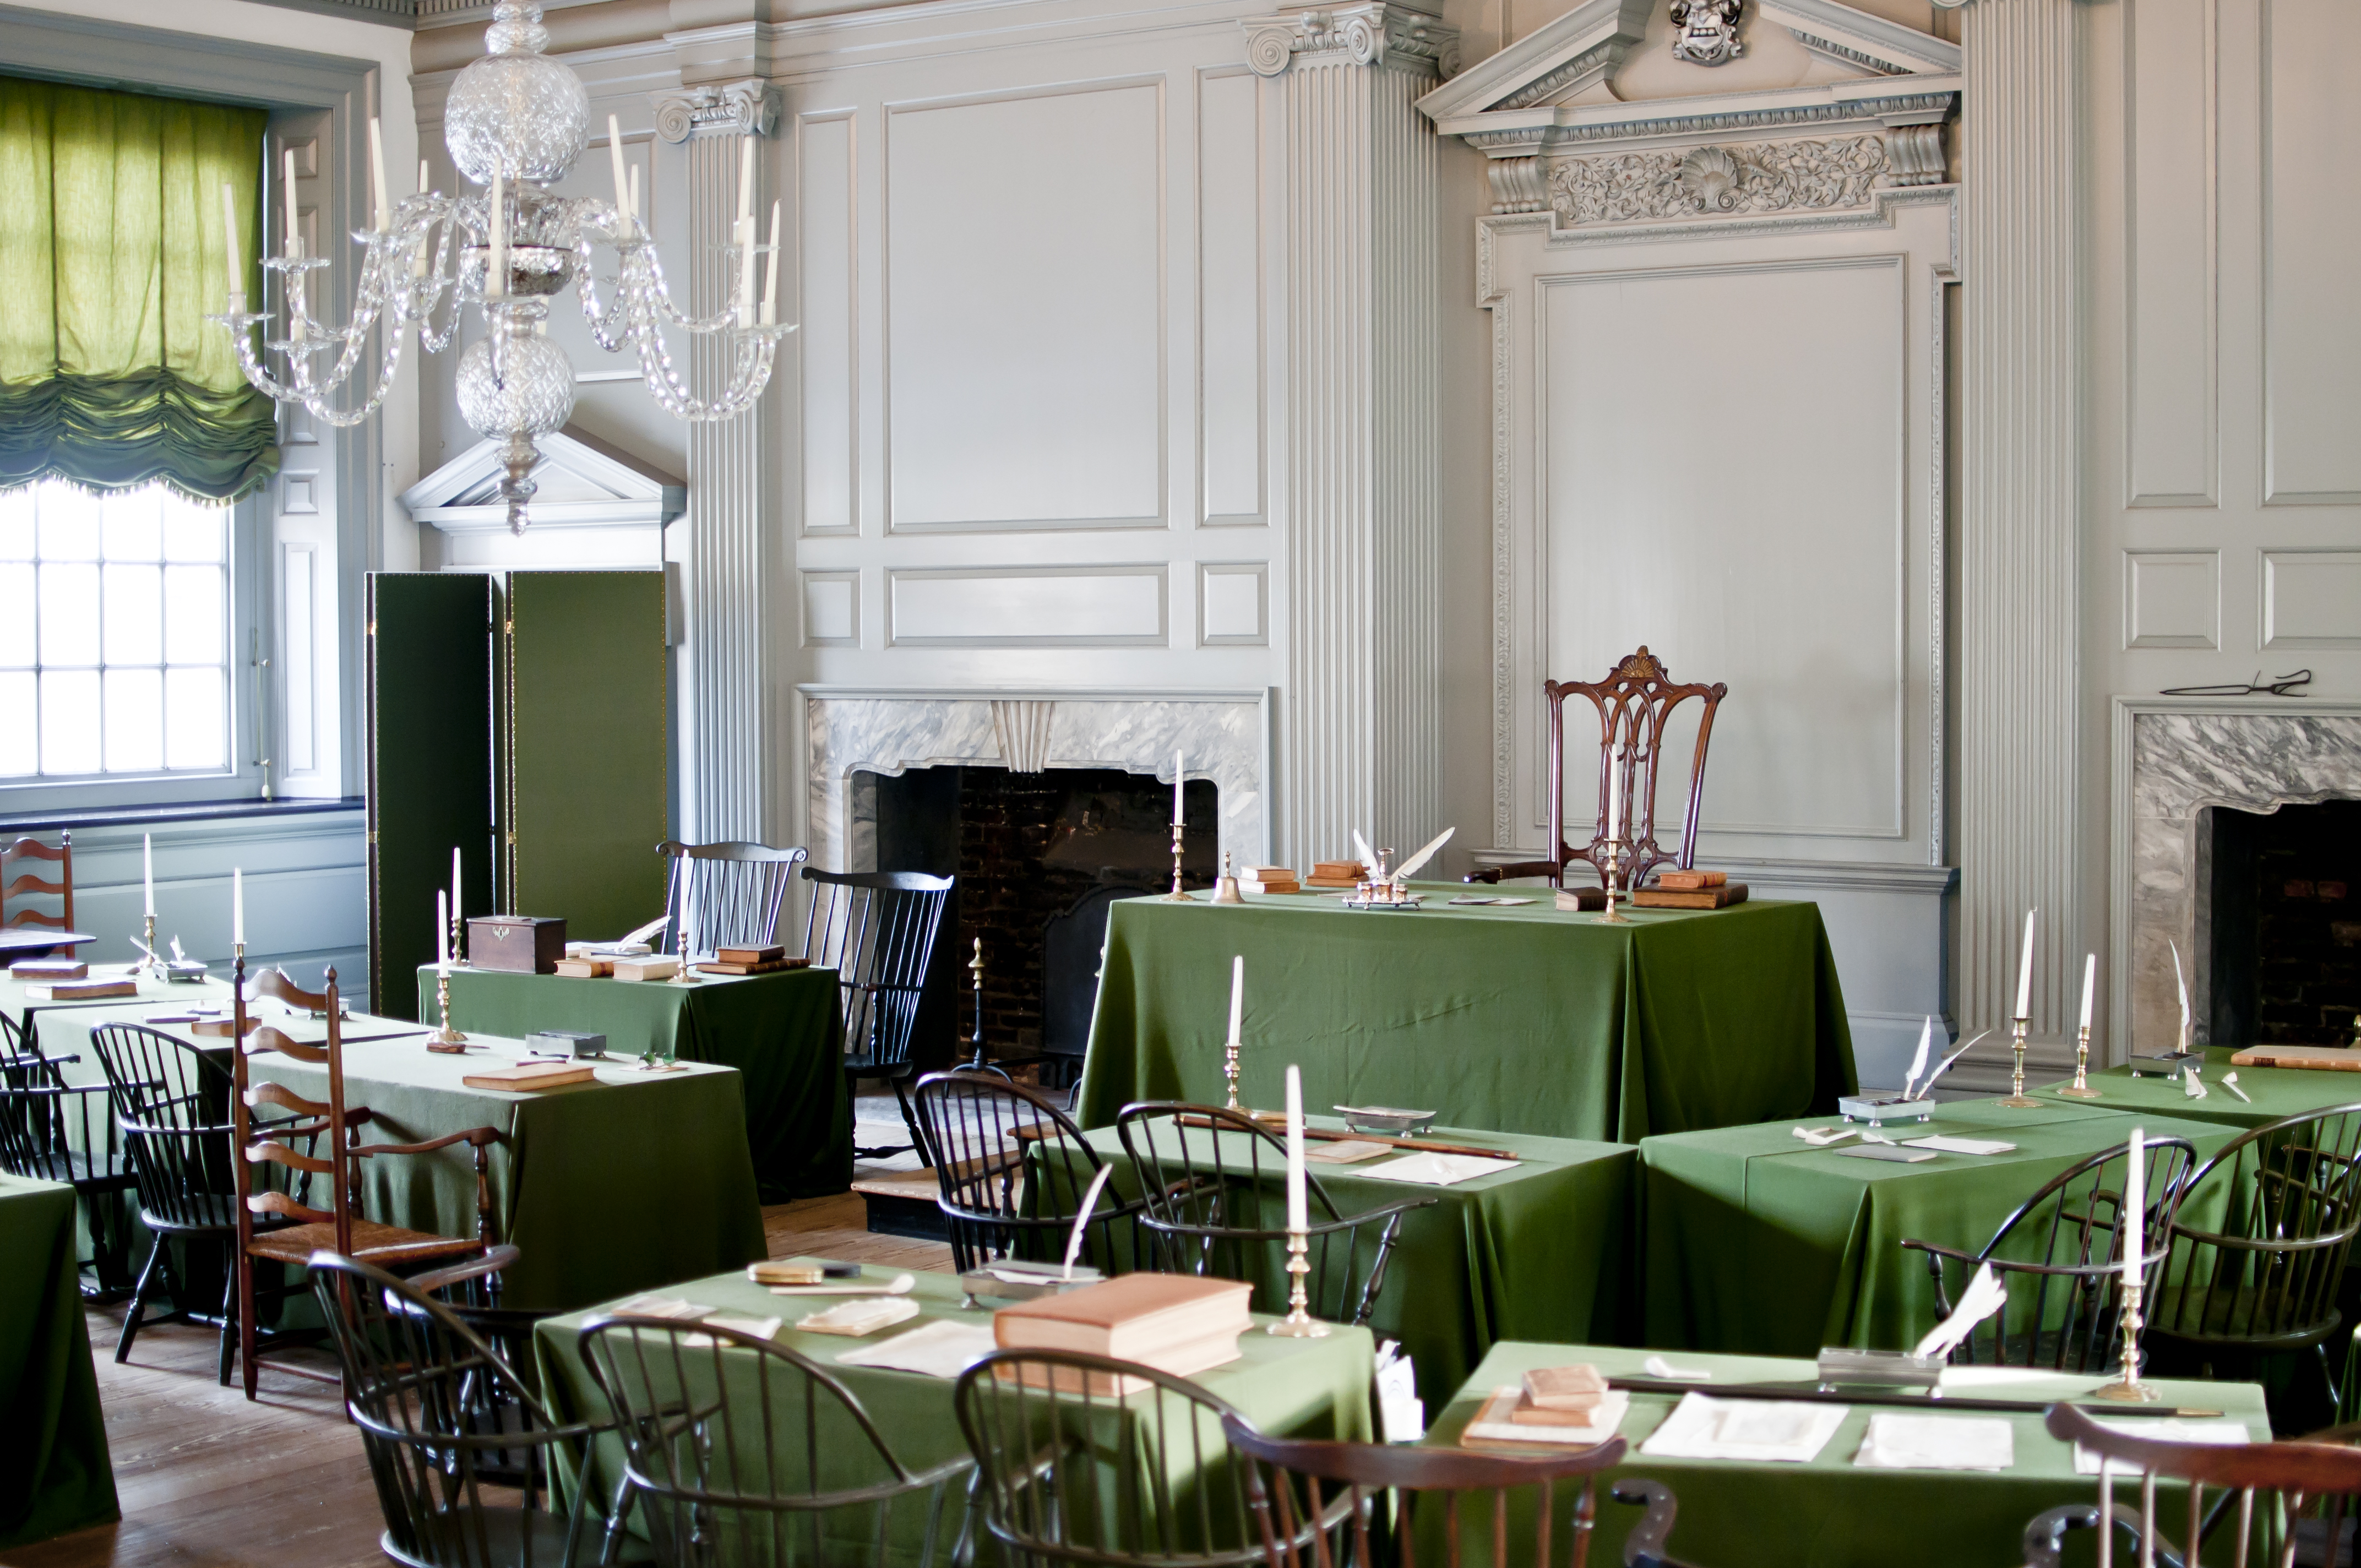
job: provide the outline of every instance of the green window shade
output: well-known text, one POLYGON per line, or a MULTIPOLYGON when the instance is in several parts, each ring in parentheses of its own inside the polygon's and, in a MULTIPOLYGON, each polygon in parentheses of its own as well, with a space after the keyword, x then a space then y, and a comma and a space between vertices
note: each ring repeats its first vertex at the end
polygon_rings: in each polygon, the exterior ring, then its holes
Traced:
POLYGON ((258 212, 266 111, 0 77, 0 489, 53 477, 96 489, 118 489, 161 480, 200 499, 230 500, 259 488, 280 466, 272 401, 244 381, 228 333, 202 318, 225 309, 223 185, 233 190, 249 300, 259 301, 258 212))

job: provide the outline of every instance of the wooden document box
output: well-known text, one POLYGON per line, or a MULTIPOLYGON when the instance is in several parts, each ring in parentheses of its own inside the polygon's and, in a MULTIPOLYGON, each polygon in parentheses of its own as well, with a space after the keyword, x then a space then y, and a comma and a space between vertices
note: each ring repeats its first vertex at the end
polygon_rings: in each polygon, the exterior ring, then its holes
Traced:
POLYGON ((479 916, 467 919, 467 960, 474 968, 514 972, 555 974, 557 963, 566 956, 566 923, 563 917, 479 916))

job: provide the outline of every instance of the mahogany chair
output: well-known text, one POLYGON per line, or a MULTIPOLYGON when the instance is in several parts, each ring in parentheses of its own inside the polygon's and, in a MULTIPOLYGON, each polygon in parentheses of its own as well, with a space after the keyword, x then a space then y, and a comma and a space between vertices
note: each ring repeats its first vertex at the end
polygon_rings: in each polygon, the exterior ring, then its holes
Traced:
POLYGON ((920 1469, 905 1463, 857 1397, 827 1365, 772 1341, 719 1324, 601 1314, 583 1324, 577 1343, 622 1437, 624 1505, 635 1509, 664 1568, 929 1568, 946 1529, 946 1507, 973 1466, 965 1453, 920 1469), (922 1521, 916 1552, 896 1540, 895 1525, 922 1521))
MULTIPOLYGON (((260 1343, 255 1310, 258 1265, 305 1266, 315 1252, 326 1251, 400 1273, 431 1268, 483 1254, 492 1243, 487 1149, 500 1138, 496 1129, 482 1126, 405 1145, 355 1145, 352 1134, 374 1120, 371 1111, 346 1103, 340 994, 331 968, 321 993, 301 990, 280 970, 264 972, 252 987, 257 996, 271 996, 325 1017, 326 1041, 319 1047, 298 1042, 274 1026, 248 1023, 242 959, 234 992, 231 1100, 236 1311, 246 1397, 256 1398, 258 1371, 260 1343), (378 1157, 423 1155, 464 1144, 472 1148, 477 1183, 477 1235, 471 1238, 438 1235, 368 1221, 359 1214, 359 1160, 378 1157), (313 1100, 279 1082, 255 1079, 252 1057, 271 1052, 325 1069, 325 1099, 313 1100), (258 1168, 266 1162, 322 1181, 329 1191, 325 1208, 258 1180, 258 1168), (253 1114, 263 1104, 278 1105, 302 1120, 267 1124, 253 1114), (265 1216, 289 1223, 269 1230, 257 1222, 265 1216), (324 1141, 324 1156, 313 1152, 324 1141)), ((285 1365, 297 1376, 318 1376, 308 1368, 285 1365)))
MULTIPOLYGON (((24 836, 0 848, 0 927, 36 927, 67 932, 73 931, 74 905, 71 830, 62 832, 60 845, 54 849, 36 839, 24 836), (62 910, 55 916, 20 905, 11 912, 8 904, 32 896, 59 898, 62 910), (28 869, 11 875, 11 869, 24 861, 46 862, 59 867, 54 877, 44 877, 28 869)), ((70 945, 54 950, 71 956, 74 947, 70 945)))
MULTIPOLYGON (((2097 1374, 2114 1366, 2120 1344, 2123 1206, 2128 1144, 2094 1153, 2048 1180, 2004 1221, 1988 1244, 1972 1253, 1916 1238, 1904 1238, 1901 1246, 1926 1254, 1939 1318, 1951 1314, 1955 1295, 1982 1266, 1989 1265, 2007 1294, 2006 1305, 1978 1326, 1951 1354, 1951 1360, 2097 1374)), ((2194 1146, 2183 1138, 2152 1138, 2145 1141, 2142 1231, 2145 1288, 2151 1301, 2164 1276, 2172 1227, 2195 1160, 2194 1146)))
POLYGON ((1624 887, 1643 886, 1653 872, 1666 863, 1686 871, 1694 866, 1709 740, 1718 707, 1729 689, 1724 683, 1677 685, 1644 644, 1599 682, 1546 681, 1543 687, 1548 707, 1548 860, 1489 867, 1467 876, 1466 882, 1497 883, 1505 877, 1544 877, 1562 889, 1568 868, 1577 861, 1587 864, 1605 881, 1609 793, 1620 777, 1622 785, 1621 814, 1630 845, 1620 873, 1624 887), (1600 740, 1596 762, 1598 807, 1588 841, 1577 847, 1567 839, 1565 815, 1566 750, 1565 706, 1570 696, 1590 700, 1600 721, 1600 740), (1684 811, 1675 846, 1668 850, 1659 841, 1657 810, 1664 731, 1674 710, 1692 697, 1702 701, 1684 811))
POLYGON ((2332 1409, 2342 1404, 2327 1348, 2345 1323, 2338 1298, 2361 1220, 2361 1102, 2304 1113, 2243 1132, 2197 1168, 2188 1185, 2195 1191, 2212 1179, 2236 1185, 2221 1230, 2203 1228, 2176 1215, 2171 1229, 2172 1266, 2147 1313, 2147 1341, 2159 1366, 2190 1368, 2191 1375, 2250 1376, 2258 1358, 2309 1353, 2320 1370, 2332 1409))
MULTIPOLYGON (((1177 1102, 1140 1102, 1123 1107, 1115 1123, 1126 1154, 1139 1174, 1144 1196, 1141 1221, 1164 1271, 1242 1280, 1255 1285, 1257 1310, 1286 1312, 1291 1281, 1279 1266, 1287 1234, 1276 1205, 1283 1202, 1286 1146, 1271 1130, 1243 1113, 1177 1102)), ((1306 1171, 1308 1311, 1318 1319, 1354 1325, 1367 1324, 1381 1292, 1405 1214, 1440 1202, 1436 1197, 1413 1198, 1349 1216, 1342 1212, 1316 1177, 1306 1171)))
MULTIPOLYGON (((1623 1460, 1627 1447, 1621 1437, 1566 1454, 1515 1455, 1451 1448, 1267 1437, 1232 1414, 1223 1423, 1231 1445, 1256 1463, 1246 1466, 1246 1486, 1269 1568, 1372 1568, 1376 1563, 1442 1561, 1455 1568, 1469 1556, 1500 1568, 1515 1562, 1534 1568, 1585 1568, 1595 1522, 1598 1476, 1623 1460), (1534 1497, 1527 1526, 1510 1498, 1527 1492, 1534 1497), (1532 1536, 1529 1559, 1511 1537, 1528 1529, 1532 1536), (1554 1537, 1566 1541, 1562 1559, 1553 1557, 1554 1537)), ((1664 1550, 1678 1509, 1672 1489, 1659 1481, 1615 1482, 1609 1494, 1619 1502, 1644 1506, 1648 1513, 1625 1541, 1624 1563, 1657 1568, 1682 1568, 1664 1550)))
POLYGON ((128 1294, 126 1195, 135 1190, 136 1178, 116 1122, 109 1113, 105 1084, 69 1085, 60 1069, 77 1057, 49 1057, 28 1045, 15 1020, 0 1013, 0 1171, 24 1178, 66 1183, 73 1188, 92 1241, 93 1257, 82 1266, 95 1276, 82 1282, 82 1295, 94 1301, 114 1301, 128 1294))
MULTIPOLYGON (((700 950, 709 951, 719 946, 762 947, 775 942, 778 921, 796 868, 809 858, 805 848, 779 849, 747 841, 724 841, 697 845, 665 839, 655 850, 670 859, 665 910, 678 917, 685 885, 700 950)), ((686 933, 674 931, 674 946, 686 939, 686 933)))
POLYGON ((882 1158, 914 1151, 927 1160, 926 1146, 905 1087, 914 1069, 913 1047, 929 967, 955 878, 916 872, 838 873, 804 866, 799 875, 811 885, 801 951, 813 967, 835 969, 840 981, 845 1047, 844 1069, 855 1087, 873 1079, 891 1083, 912 1141, 907 1145, 854 1148, 857 1158, 882 1158))
MULTIPOLYGON (((948 1219, 955 1266, 961 1272, 1006 1257, 1053 1260, 1060 1255, 1082 1197, 1105 1162, 1067 1115, 1047 1096, 999 1076, 961 1070, 927 1075, 913 1094, 928 1157, 939 1178, 938 1205, 948 1219)), ((1111 1181, 1095 1201, 1079 1260, 1110 1275, 1137 1262, 1140 1201, 1114 1192, 1111 1181)))
POLYGON ((2044 1417, 2048 1432, 2099 1458, 2098 1502, 2052 1508, 2027 1523, 2022 1544, 2029 1568, 2059 1568, 2066 1557, 2067 1536, 2077 1530, 2100 1531, 2097 1562, 2105 1565, 2116 1551, 2126 1564, 2168 1563, 2176 1568, 2197 1568, 2203 1563, 2294 1568, 2294 1564, 2349 1562, 2350 1540, 2339 1550, 2361 1487, 2361 1449, 2322 1441, 2219 1443, 2166 1441, 2102 1424, 2074 1404, 2059 1402, 2044 1417), (2186 1499, 2174 1499, 2178 1525, 2158 1508, 2160 1481, 2185 1486, 2186 1499), (2125 1477, 2138 1480, 2136 1500, 2126 1503, 2117 1486, 2125 1477))

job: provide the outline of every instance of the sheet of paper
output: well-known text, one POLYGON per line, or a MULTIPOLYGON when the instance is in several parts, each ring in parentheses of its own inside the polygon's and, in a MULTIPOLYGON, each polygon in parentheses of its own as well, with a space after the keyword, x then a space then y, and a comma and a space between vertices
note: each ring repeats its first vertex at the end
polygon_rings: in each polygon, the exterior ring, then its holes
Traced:
MULTIPOLYGON (((771 1340, 778 1333, 782 1321, 779 1318, 758 1318, 730 1312, 714 1311, 704 1314, 699 1321, 706 1324, 745 1333, 760 1339, 771 1340)), ((681 1344, 700 1348, 718 1343, 708 1335, 692 1333, 681 1336, 681 1344)))
MULTIPOLYGON (((2108 1420, 2093 1418, 2101 1427, 2121 1433, 2163 1441, 2222 1445, 2244 1443, 2251 1440, 2246 1423, 2232 1419, 2201 1420, 2176 1418, 2148 1418, 2131 1420, 2108 1420)), ((2100 1471, 2101 1457, 2078 1444, 2075 1455, 2077 1474, 2095 1476, 2100 1471)), ((2135 1479, 2136 1473, 2127 1466, 2118 1466, 2114 1474, 2121 1479, 2135 1479)))
POLYGON ((952 1378, 997 1347, 991 1323, 967 1323, 939 1318, 879 1343, 845 1352, 836 1356, 837 1363, 903 1370, 942 1378, 952 1378))
POLYGON ((796 1324, 799 1331, 862 1337, 919 1316, 920 1309, 917 1302, 904 1297, 884 1297, 844 1301, 840 1305, 803 1316, 796 1324))
POLYGON ((715 1309, 683 1299, 650 1294, 634 1297, 617 1304, 611 1310, 616 1313, 674 1320, 702 1319, 715 1309))
POLYGON ((1929 1149, 1905 1149, 1896 1145, 1873 1143, 1830 1150, 1838 1156, 1902 1163, 1918 1163, 1937 1158, 1936 1151, 1929 1149))
POLYGON ((1943 1367, 1939 1375, 1939 1387, 1945 1392, 1977 1392, 2004 1386, 2018 1386, 2048 1391, 2076 1387, 2086 1392, 2097 1386, 2091 1374, 2070 1374, 2037 1368, 1988 1365, 1962 1365, 1943 1367))
POLYGON ((1367 1168, 1356 1174, 1377 1179, 1445 1187, 1497 1172, 1516 1169, 1516 1160, 1421 1151, 1367 1168))
POLYGON ((1905 1146, 1940 1152, 1976 1156, 1991 1156, 2015 1151, 2017 1146, 2008 1142, 1939 1135, 1930 1135, 1904 1141, 1905 1146))
POLYGON ((1641 1446, 1641 1453, 1651 1457, 1736 1460, 1754 1462, 1808 1463, 1817 1455, 1846 1419, 1850 1406, 1798 1402, 1717 1399, 1702 1394, 1686 1394, 1672 1414, 1641 1446))
POLYGON ((1367 1141, 1348 1140, 1315 1143, 1306 1149, 1304 1157, 1307 1162, 1334 1163, 1352 1163, 1389 1153, 1391 1146, 1367 1141))
POLYGON ((1893 1413, 1872 1414, 1854 1462, 1858 1466, 1915 1470, 2005 1471, 2014 1464, 2013 1429, 2007 1420, 1893 1413))

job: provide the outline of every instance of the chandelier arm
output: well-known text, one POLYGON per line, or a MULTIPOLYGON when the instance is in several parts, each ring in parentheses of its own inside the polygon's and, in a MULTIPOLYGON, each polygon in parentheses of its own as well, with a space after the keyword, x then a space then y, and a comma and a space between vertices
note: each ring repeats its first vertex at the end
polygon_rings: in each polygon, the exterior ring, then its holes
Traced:
POLYGON ((735 306, 730 306, 710 316, 694 317, 684 312, 674 302, 660 257, 651 246, 643 247, 644 264, 649 276, 646 287, 646 296, 650 304, 665 321, 693 334, 706 334, 732 327, 736 324, 735 306))

